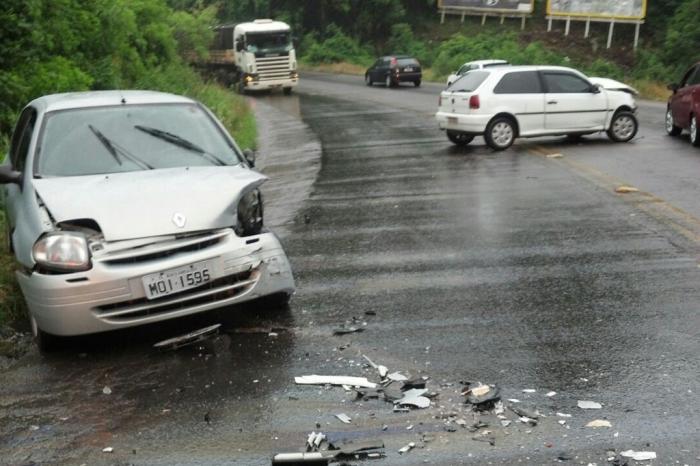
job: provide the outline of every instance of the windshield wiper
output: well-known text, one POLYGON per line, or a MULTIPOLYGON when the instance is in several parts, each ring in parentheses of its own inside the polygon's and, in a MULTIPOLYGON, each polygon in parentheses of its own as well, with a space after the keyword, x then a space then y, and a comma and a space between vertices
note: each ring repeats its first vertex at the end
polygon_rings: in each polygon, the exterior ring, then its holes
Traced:
POLYGON ((116 149, 110 140, 100 131, 90 124, 87 124, 89 128, 120 166, 123 164, 120 158, 116 149))
POLYGON ((124 164, 119 156, 119 152, 125 157, 135 164, 147 169, 154 169, 154 167, 146 162, 135 156, 122 147, 121 147, 108 138, 99 130, 92 125, 88 124, 89 128, 98 139, 106 148, 112 157, 117 161, 120 166, 124 164))
POLYGON ((160 139, 164 140, 170 143, 183 148, 199 154, 210 161, 211 161, 218 165, 227 165, 224 161, 215 155, 205 150, 196 144, 173 133, 155 128, 139 125, 135 125, 134 128, 160 139))

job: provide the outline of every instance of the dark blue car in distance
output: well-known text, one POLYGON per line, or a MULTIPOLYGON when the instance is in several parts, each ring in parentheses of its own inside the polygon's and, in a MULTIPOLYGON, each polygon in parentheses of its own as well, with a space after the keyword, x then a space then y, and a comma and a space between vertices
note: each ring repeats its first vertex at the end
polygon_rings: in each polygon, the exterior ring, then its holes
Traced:
POLYGON ((417 87, 421 85, 422 73, 421 66, 417 59, 406 55, 390 55, 378 58, 372 66, 366 71, 365 78, 365 82, 369 87, 375 83, 382 83, 387 87, 393 87, 397 86, 402 82, 411 82, 417 87))

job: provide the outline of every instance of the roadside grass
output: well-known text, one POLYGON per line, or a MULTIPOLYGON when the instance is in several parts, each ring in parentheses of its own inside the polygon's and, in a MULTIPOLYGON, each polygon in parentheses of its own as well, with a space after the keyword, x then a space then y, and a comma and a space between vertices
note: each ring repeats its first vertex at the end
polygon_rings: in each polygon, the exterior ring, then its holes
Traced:
POLYGON ((0 213, 0 234, 2 237, 2 245, 0 248, 0 325, 5 325, 10 323, 17 322, 26 315, 26 307, 14 274, 16 266, 14 258, 7 248, 6 227, 4 209, 0 213))
POLYGON ((305 63, 300 63, 299 66, 301 71, 311 71, 355 75, 364 75, 368 67, 348 62, 339 62, 337 63, 332 63, 318 64, 314 65, 305 63))
POLYGON ((647 80, 633 80, 629 83, 640 92, 640 96, 645 99, 664 102, 669 98, 670 92, 664 84, 660 82, 647 80))

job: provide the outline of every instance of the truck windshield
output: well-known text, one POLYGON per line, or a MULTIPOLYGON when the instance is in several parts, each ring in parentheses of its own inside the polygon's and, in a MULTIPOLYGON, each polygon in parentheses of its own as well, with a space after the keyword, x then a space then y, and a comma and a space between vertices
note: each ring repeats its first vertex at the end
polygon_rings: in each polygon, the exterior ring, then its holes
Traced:
POLYGON ((246 33, 246 47, 249 52, 268 53, 278 53, 287 52, 292 49, 290 34, 289 32, 269 32, 265 33, 246 33))
POLYGON ((196 104, 151 104, 147 105, 129 105, 83 108, 56 111, 47 113, 41 132, 35 169, 35 175, 47 177, 91 175, 164 168, 222 165, 235 165, 241 163, 241 157, 208 114, 196 104))

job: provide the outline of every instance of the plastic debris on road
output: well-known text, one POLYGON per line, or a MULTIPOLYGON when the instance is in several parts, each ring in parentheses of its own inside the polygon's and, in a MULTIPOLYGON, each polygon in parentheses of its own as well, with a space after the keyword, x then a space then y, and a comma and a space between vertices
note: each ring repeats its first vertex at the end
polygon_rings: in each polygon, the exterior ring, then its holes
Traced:
POLYGON ((625 185, 616 188, 614 192, 624 194, 631 193, 635 193, 640 191, 636 188, 629 186, 623 186, 625 185))
POLYGON ((344 413, 338 413, 340 414, 336 414, 335 417, 345 424, 350 424, 352 420, 351 419, 351 418, 344 413))
POLYGON ((409 380, 408 379, 408 377, 398 372, 394 372, 390 374, 388 374, 387 378, 393 381, 401 382, 409 380))
POLYGON ((400 449, 398 451, 399 454, 403 454, 406 453, 412 449, 415 448, 415 443, 413 442, 411 442, 409 443, 400 449))
POLYGON ((523 389, 522 392, 525 393, 536 393, 537 390, 535 389, 523 389))
POLYGON ((210 338, 217 334, 222 324, 216 324, 214 325, 199 329, 183 335, 160 341, 154 344, 153 347, 160 350, 176 350, 202 341, 210 338))
POLYGON ((578 401, 577 406, 582 409, 602 409, 602 405, 599 403, 591 401, 578 401))
POLYGON ((307 376, 295 377, 295 383, 302 385, 335 385, 339 386, 346 385, 353 387, 372 388, 377 388, 377 383, 369 382, 367 378, 363 377, 341 376, 328 376, 311 375, 307 376))
POLYGON ((586 424, 586 427, 596 428, 605 427, 609 428, 613 426, 611 424, 609 421, 605 420, 595 420, 586 424))
POLYGON ((500 401, 500 390, 497 386, 492 387, 488 385, 480 384, 474 387, 467 387, 469 388, 462 393, 467 396, 466 402, 471 405, 476 409, 481 411, 493 409, 496 402, 500 401))
POLYGON ((101 451, 104 453, 112 453, 114 451, 113 447, 106 447, 101 451))
POLYGON ((431 403, 430 399, 424 396, 428 391, 427 389, 411 389, 404 392, 402 398, 393 402, 400 406, 411 406, 422 409, 429 407, 431 403))
POLYGON ((347 334, 363 332, 365 328, 359 327, 341 327, 339 328, 335 328, 333 331, 333 335, 343 335, 347 334))
POLYGON ((630 458, 636 461, 646 461, 658 458, 657 457, 656 453, 651 451, 638 451, 629 450, 625 451, 622 451, 620 454, 624 457, 630 458))
POLYGON ((372 367, 377 370, 380 377, 382 379, 386 378, 386 377, 388 373, 388 368, 385 366, 376 364, 370 359, 367 356, 363 355, 363 357, 370 365, 372 367))

